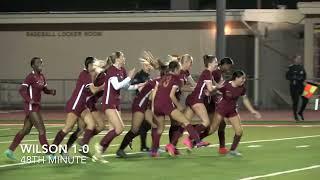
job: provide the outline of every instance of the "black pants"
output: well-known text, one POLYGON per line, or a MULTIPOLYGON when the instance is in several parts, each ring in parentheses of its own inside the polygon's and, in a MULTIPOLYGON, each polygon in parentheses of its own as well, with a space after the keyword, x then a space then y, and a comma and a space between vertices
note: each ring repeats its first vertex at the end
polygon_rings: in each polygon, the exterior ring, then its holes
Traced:
POLYGON ((293 113, 296 118, 297 114, 302 114, 305 109, 307 105, 309 100, 303 96, 302 95, 304 87, 300 85, 301 86, 291 85, 290 86, 290 93, 292 100, 293 104, 292 107, 293 113), (301 107, 298 111, 298 104, 300 100, 302 101, 301 106, 301 107))

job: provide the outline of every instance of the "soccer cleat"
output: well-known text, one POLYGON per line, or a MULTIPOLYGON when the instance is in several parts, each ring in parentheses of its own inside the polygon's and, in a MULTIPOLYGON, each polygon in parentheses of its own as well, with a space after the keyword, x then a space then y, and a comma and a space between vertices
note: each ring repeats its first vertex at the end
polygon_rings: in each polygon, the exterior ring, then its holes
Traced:
POLYGON ((224 155, 228 153, 229 152, 227 148, 224 147, 220 147, 218 151, 220 155, 221 154, 224 155))
POLYGON ((116 156, 120 158, 127 158, 128 156, 125 152, 124 150, 120 149, 116 152, 116 156))
POLYGON ((95 146, 95 152, 94 156, 97 158, 102 159, 103 149, 103 147, 98 143, 96 143, 95 146))
POLYGON ((304 118, 303 113, 298 113, 298 116, 299 120, 305 121, 304 120, 304 118))
POLYGON ((294 118, 296 122, 299 122, 300 121, 298 115, 296 114, 294 114, 294 118))
POLYGON ((142 152, 149 152, 150 150, 150 148, 148 147, 141 147, 140 150, 142 152))
POLYGON ((153 157, 160 157, 160 152, 159 154, 158 150, 151 150, 150 152, 150 156, 153 157))
POLYGON ((185 137, 187 138, 184 138, 183 143, 187 148, 188 151, 191 151, 193 147, 193 145, 189 137, 185 137))
POLYGON ((236 157, 241 157, 242 155, 242 154, 235 150, 231 151, 231 149, 228 154, 228 155, 236 157))
POLYGON ((177 154, 175 154, 176 147, 175 149, 174 145, 170 144, 167 144, 165 148, 167 152, 168 152, 171 157, 173 157, 177 154))
POLYGON ((17 160, 14 156, 14 154, 12 150, 8 149, 3 153, 6 155, 7 159, 8 158, 15 161, 17 160))
POLYGON ((210 145, 210 143, 209 142, 201 141, 197 143, 196 144, 197 149, 198 148, 202 147, 206 147, 210 145))
POLYGON ((109 163, 109 161, 105 160, 101 157, 102 158, 99 158, 94 155, 92 157, 92 162, 99 162, 103 164, 109 163))

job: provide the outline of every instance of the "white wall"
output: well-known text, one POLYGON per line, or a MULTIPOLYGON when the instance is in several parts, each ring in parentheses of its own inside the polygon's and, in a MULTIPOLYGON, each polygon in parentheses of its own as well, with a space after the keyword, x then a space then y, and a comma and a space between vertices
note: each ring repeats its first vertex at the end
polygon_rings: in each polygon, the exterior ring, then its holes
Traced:
POLYGON ((95 56, 98 58, 104 58, 111 54, 113 51, 122 50, 125 54, 127 58, 127 68, 139 67, 138 60, 142 51, 147 50, 152 51, 154 55, 165 58, 167 54, 179 54, 188 53, 195 57, 196 63, 192 72, 199 72, 203 66, 200 58, 206 53, 214 54, 215 48, 215 43, 213 35, 210 30, 136 30, 132 31, 102 31, 103 36, 91 37, 27 37, 25 31, 7 32, 0 31, 0 38, 2 42, 0 45, 0 53, 2 57, 2 62, 0 68, 0 75, 1 79, 19 79, 24 78, 26 73, 30 71, 29 64, 31 58, 35 56, 43 57, 45 64, 45 68, 44 72, 49 79, 72 79, 77 77, 79 71, 81 70, 84 59, 88 56, 95 56))
MULTIPOLYGON (((25 31, 11 31, 13 32, 0 31, 0 39, 3 41, 0 44, 0 53, 2 57, 0 69, 0 79, 23 79, 31 71, 30 64, 30 59, 35 56, 43 57, 45 64, 44 73, 48 79, 76 79, 83 66, 84 59, 88 56, 95 56, 98 58, 105 58, 113 52, 121 49, 125 53, 127 60, 127 71, 131 68, 136 67, 139 71, 140 65, 138 60, 143 50, 149 50, 156 56, 163 58, 168 54, 181 54, 188 53, 195 57, 195 61, 192 73, 197 74, 203 69, 202 56, 206 53, 214 54, 215 46, 214 35, 210 29, 204 29, 198 30, 133 30, 101 31, 103 36, 91 37, 77 37, 27 37, 25 31)), ((49 86, 53 87, 57 89, 57 97, 43 96, 44 103, 63 104, 68 99, 72 92, 75 82, 73 81, 68 81, 63 85, 62 81, 49 81, 49 86)), ((20 105, 21 99, 16 90, 17 85, 5 85, 5 88, 11 88, 12 90, 0 92, 0 99, 2 105, 15 103, 20 105)), ((124 101, 129 101, 129 94, 124 94, 124 101)), ((62 32, 52 31, 57 34, 62 32)))

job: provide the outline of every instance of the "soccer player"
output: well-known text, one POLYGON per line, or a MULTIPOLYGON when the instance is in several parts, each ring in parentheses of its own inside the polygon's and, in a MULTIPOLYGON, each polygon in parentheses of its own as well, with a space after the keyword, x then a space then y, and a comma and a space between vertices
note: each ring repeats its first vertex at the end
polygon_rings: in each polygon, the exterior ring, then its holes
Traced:
POLYGON ((125 57, 123 53, 119 51, 112 54, 112 61, 113 65, 108 68, 105 80, 105 85, 104 92, 102 100, 102 108, 107 118, 110 122, 113 128, 109 130, 109 132, 104 136, 100 142, 95 145, 96 152, 92 159, 96 161, 100 161, 103 163, 108 163, 102 157, 102 155, 106 150, 114 138, 118 136, 123 132, 124 126, 122 119, 120 115, 120 89, 125 88, 129 90, 136 90, 144 85, 144 83, 134 85, 130 85, 130 82, 134 75, 135 69, 129 70, 128 77, 124 67, 125 63, 125 57))
MULTIPOLYGON (((205 96, 206 98, 205 91, 207 90, 210 92, 220 87, 213 86, 212 77, 212 73, 218 66, 217 58, 211 55, 205 55, 203 58, 206 69, 202 72, 197 82, 197 84, 192 93, 187 97, 186 102, 187 107, 184 113, 184 114, 189 121, 191 121, 195 114, 200 117, 200 118, 202 122, 203 123, 195 125, 195 128, 199 135, 202 131, 203 131, 207 129, 209 127, 210 123, 209 117, 205 107, 204 102, 205 96)), ((174 144, 171 143, 166 145, 166 148, 170 155, 175 155, 179 154, 176 149, 174 144)), ((176 144, 178 140, 178 138, 183 134, 174 133, 175 137, 172 137, 172 142, 176 144)), ((188 137, 184 139, 183 143, 187 146, 191 144, 190 140, 188 137)), ((191 149, 191 147, 188 148, 191 149)))
POLYGON ((43 63, 42 59, 39 57, 35 57, 31 59, 31 66, 33 70, 25 79, 20 87, 19 92, 22 97, 24 101, 24 110, 26 115, 25 117, 24 124, 22 128, 16 135, 8 150, 5 151, 5 154, 9 159, 16 160, 13 153, 22 140, 26 135, 30 133, 32 127, 34 126, 38 130, 39 136, 39 141, 41 145, 49 145, 47 141, 46 134, 46 130, 44 124, 42 115, 40 111, 41 109, 41 93, 50 94, 54 96, 56 94, 56 90, 52 89, 48 89, 45 77, 42 73, 43 63))
MULTIPOLYGON (((103 94, 102 90, 94 94, 87 98, 86 103, 87 108, 89 109, 92 114, 93 117, 96 124, 96 127, 93 134, 96 135, 98 134, 105 129, 105 127, 104 114, 99 111, 96 106, 96 104, 103 94)), ((95 69, 96 77, 94 82, 94 86, 99 87, 103 85, 105 80, 106 74, 106 70, 111 64, 112 66, 111 61, 109 56, 107 60, 107 61, 102 60, 98 60, 96 59, 93 64, 93 68, 95 69)), ((78 122, 78 127, 76 131, 70 136, 68 141, 67 142, 67 149, 71 149, 70 148, 78 138, 81 134, 82 135, 85 128, 85 124, 81 118, 80 118, 78 122)))
MULTIPOLYGON (((176 61, 172 61, 168 66, 168 74, 162 77, 160 81, 156 86, 152 96, 152 109, 154 113, 157 126, 157 128, 152 128, 152 140, 153 140, 151 152, 151 157, 158 157, 159 155, 158 149, 159 149, 160 138, 165 126, 164 122, 166 114, 175 120, 184 125, 188 132, 192 141, 195 141, 196 146, 199 147, 203 146, 203 144, 200 140, 198 133, 196 131, 182 112, 184 109, 181 103, 176 99, 176 93, 182 85, 179 74, 180 72, 180 63, 176 61)), ((193 147, 193 144, 188 147, 193 147)))
POLYGON ((95 70, 93 66, 95 59, 94 57, 87 57, 85 61, 85 68, 80 74, 77 81, 76 86, 71 96, 66 105, 66 109, 67 115, 64 126, 57 134, 53 142, 57 146, 62 142, 64 138, 73 128, 73 127, 80 118, 85 122, 86 127, 84 131, 84 137, 80 143, 82 149, 79 150, 79 153, 83 154, 83 155, 91 157, 91 155, 87 153, 82 153, 85 152, 83 148, 87 148, 87 146, 90 140, 94 136, 94 132, 96 125, 94 119, 90 111, 86 105, 86 99, 90 96, 102 90, 104 86, 103 85, 99 87, 94 86, 93 82, 96 74, 95 70))
MULTIPOLYGON (((176 96, 179 101, 181 100, 182 92, 191 92, 191 88, 186 85, 193 87, 197 86, 196 85, 196 84, 190 73, 193 63, 193 58, 190 54, 185 54, 180 57, 174 56, 176 55, 171 56, 167 56, 169 57, 169 61, 177 61, 181 63, 181 68, 179 76, 180 76, 180 80, 182 81, 183 85, 176 94, 176 96)), ((183 128, 182 124, 171 118, 170 119, 171 125, 169 129, 169 141, 173 146, 177 146, 178 139, 183 133, 185 129, 183 128)), ((179 153, 176 149, 176 153, 178 154, 179 153)))
MULTIPOLYGON (((212 72, 214 82, 218 83, 222 83, 224 82, 224 78, 223 76, 230 72, 232 67, 234 63, 232 59, 228 57, 224 57, 224 58, 220 60, 219 66, 216 70, 212 72)), ((214 92, 213 95, 211 92, 211 96, 207 96, 205 103, 209 117, 212 123, 216 107, 216 101, 222 96, 218 93, 214 92)), ((225 132, 226 124, 224 120, 220 122, 219 131, 218 129, 219 147, 219 151, 217 151, 221 154, 227 154, 228 150, 225 146, 225 132)), ((206 133, 202 133, 200 137, 201 139, 205 138, 208 134, 206 133)), ((208 128, 205 132, 206 132, 210 131, 209 130, 208 128)))
MULTIPOLYGON (((131 82, 132 85, 143 83, 148 82, 146 81, 150 80, 150 74, 153 69, 152 65, 148 61, 144 60, 140 63, 142 64, 142 69, 136 73, 134 77, 131 82)), ((142 124, 138 126, 140 127, 139 131, 140 137, 140 141, 141 145, 140 146, 140 150, 143 152, 147 152, 149 151, 149 147, 146 145, 147 133, 151 128, 150 123, 149 123, 145 120, 138 124, 142 124)), ((136 91, 136 96, 139 92, 140 91, 136 91)))
MULTIPOLYGON (((156 128, 156 124, 153 123, 153 114, 150 107, 151 103, 150 100, 151 94, 155 87, 159 82, 160 81, 160 77, 148 81, 136 96, 133 101, 132 108, 132 125, 130 130, 125 136, 116 154, 117 154, 118 157, 127 157, 126 152, 125 154, 124 150, 131 141, 138 135, 138 131, 142 123, 143 120, 146 119, 148 123, 153 127, 151 128, 156 128)), ((165 66, 161 66, 160 71, 161 77, 165 75, 167 67, 165 66)))
POLYGON ((258 119, 262 118, 261 117, 260 113, 254 109, 246 95, 246 89, 244 86, 246 79, 246 74, 242 71, 238 70, 233 73, 231 81, 225 82, 223 87, 218 90, 223 94, 221 100, 217 103, 216 112, 214 115, 214 119, 211 125, 209 134, 211 134, 218 130, 220 122, 224 120, 224 118, 228 118, 235 132, 235 135, 230 150, 228 154, 235 156, 242 156, 236 149, 239 143, 243 133, 243 129, 242 129, 240 117, 237 110, 237 100, 241 97, 246 108, 258 119))

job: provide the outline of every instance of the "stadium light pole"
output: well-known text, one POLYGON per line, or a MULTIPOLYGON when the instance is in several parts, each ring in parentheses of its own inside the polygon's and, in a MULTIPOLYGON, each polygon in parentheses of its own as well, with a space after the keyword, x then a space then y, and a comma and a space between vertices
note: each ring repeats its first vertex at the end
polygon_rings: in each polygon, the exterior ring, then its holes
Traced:
POLYGON ((225 34, 224 30, 225 24, 225 16, 226 0, 217 0, 216 3, 216 42, 216 55, 218 59, 219 60, 225 57, 226 47, 225 34))

